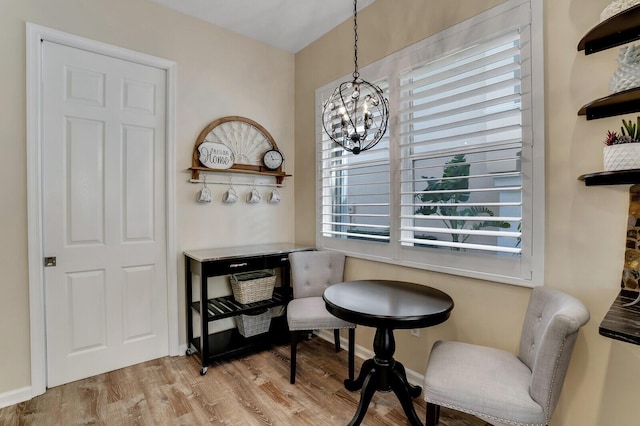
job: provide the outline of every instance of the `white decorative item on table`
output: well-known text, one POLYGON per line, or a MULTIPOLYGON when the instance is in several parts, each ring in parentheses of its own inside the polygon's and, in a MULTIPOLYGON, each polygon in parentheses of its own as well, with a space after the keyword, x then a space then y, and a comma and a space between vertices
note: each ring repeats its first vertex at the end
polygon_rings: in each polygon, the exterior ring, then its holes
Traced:
POLYGON ((640 4, 640 0, 615 0, 605 8, 601 14, 600 19, 601 22, 625 10, 638 4, 640 4))

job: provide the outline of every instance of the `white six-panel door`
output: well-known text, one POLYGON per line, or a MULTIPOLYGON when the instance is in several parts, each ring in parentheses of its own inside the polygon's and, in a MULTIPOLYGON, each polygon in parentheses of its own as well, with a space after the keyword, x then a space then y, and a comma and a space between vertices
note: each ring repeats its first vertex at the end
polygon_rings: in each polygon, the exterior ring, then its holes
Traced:
POLYGON ((42 141, 43 235, 45 256, 56 258, 56 265, 44 268, 46 318, 47 382, 50 387, 159 357, 168 354, 165 200, 165 119, 166 71, 46 41, 43 47, 43 130, 42 141))

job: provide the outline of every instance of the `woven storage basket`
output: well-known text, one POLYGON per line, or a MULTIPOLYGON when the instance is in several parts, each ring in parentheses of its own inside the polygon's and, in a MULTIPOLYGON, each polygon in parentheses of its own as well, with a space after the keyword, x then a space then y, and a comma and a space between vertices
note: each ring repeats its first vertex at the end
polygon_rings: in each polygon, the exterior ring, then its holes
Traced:
POLYGON ((243 304, 247 304, 269 299, 272 297, 276 278, 274 270, 264 270, 262 271, 257 271, 244 273, 234 274, 230 276, 230 282, 235 300, 243 304))
POLYGON ((250 315, 243 314, 236 317, 236 319, 238 330, 242 336, 249 337, 268 332, 270 327, 271 317, 271 313, 270 309, 268 309, 261 313, 250 315))

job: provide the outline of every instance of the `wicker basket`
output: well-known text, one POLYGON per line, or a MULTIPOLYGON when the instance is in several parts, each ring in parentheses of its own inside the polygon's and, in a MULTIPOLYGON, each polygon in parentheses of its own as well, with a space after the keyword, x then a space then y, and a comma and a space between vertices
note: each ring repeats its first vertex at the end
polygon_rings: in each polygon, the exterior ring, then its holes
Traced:
POLYGON ((269 299, 272 297, 276 278, 274 270, 264 270, 262 271, 257 271, 244 273, 234 274, 230 276, 230 282, 235 300, 243 304, 247 304, 269 299))
POLYGON ((249 337, 268 332, 270 327, 271 317, 271 312, 269 308, 266 311, 256 314, 249 315, 243 314, 236 317, 236 319, 238 330, 242 336, 249 337))

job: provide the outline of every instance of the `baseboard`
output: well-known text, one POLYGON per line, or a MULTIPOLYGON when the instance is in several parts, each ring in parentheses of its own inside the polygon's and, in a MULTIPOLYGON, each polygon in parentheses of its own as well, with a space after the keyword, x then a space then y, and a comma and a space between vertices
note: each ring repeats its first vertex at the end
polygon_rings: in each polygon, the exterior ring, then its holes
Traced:
POLYGON ((178 354, 175 354, 178 356, 187 354, 186 353, 186 349, 187 351, 188 347, 186 343, 184 344, 180 344, 178 347, 178 354))
POLYGON ((32 395, 32 390, 30 386, 21 388, 0 394, 0 408, 7 407, 30 399, 35 395, 32 395))
MULTIPOLYGON (((424 376, 412 370, 405 367, 408 382, 412 385, 423 386, 424 376)), ((355 356, 364 360, 372 358, 374 356, 374 352, 357 344, 355 346, 355 356)), ((333 330, 318 330, 313 332, 324 340, 329 341, 332 345, 334 342, 333 330)), ((341 336, 341 347, 345 348, 348 347, 348 339, 341 336)))

